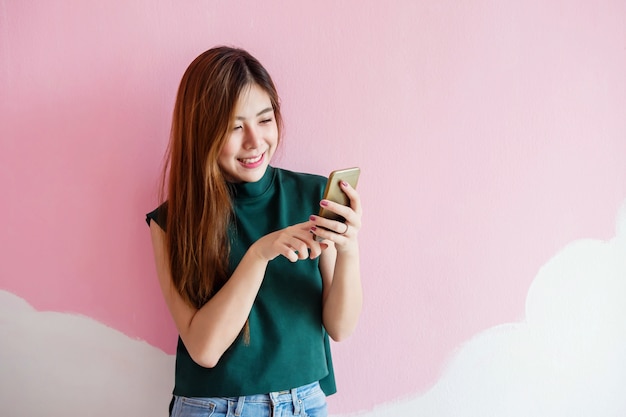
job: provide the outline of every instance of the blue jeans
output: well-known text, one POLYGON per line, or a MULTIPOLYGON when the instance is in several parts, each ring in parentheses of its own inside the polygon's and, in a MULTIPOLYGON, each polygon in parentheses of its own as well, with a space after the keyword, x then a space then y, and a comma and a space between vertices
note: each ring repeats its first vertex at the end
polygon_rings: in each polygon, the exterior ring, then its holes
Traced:
POLYGON ((327 417, 327 409, 326 398, 320 387, 318 381, 295 389, 265 394, 236 397, 194 398, 175 396, 172 410, 171 417, 288 417, 292 416, 307 417, 327 417))

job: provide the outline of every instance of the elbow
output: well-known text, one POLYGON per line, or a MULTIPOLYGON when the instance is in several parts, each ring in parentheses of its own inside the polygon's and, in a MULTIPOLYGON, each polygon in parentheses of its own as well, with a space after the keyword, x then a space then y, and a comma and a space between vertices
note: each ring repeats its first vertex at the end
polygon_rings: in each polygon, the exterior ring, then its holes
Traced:
POLYGON ((331 339, 336 342, 340 342, 349 338, 354 332, 358 324, 360 313, 360 306, 348 314, 336 314, 329 310, 324 310, 323 322, 324 328, 331 339))
POLYGON ((214 368, 218 363, 222 355, 211 351, 210 349, 205 348, 203 349, 199 349, 193 352, 189 349, 189 354, 192 360, 197 364, 202 367, 207 368, 214 368))
POLYGON ((209 355, 192 355, 191 357, 194 362, 200 366, 206 368, 214 368, 217 364, 218 363, 220 358, 218 357, 213 356, 209 355))
POLYGON ((327 328, 326 330, 329 336, 333 341, 337 342, 341 342, 349 338, 353 333, 355 329, 356 325, 352 326, 338 326, 335 328, 327 328))
POLYGON ((341 342, 345 340, 350 336, 349 334, 339 333, 335 333, 331 334, 329 333, 330 338, 335 342, 341 342))
POLYGON ((223 355, 232 343, 227 344, 223 343, 224 337, 221 337, 214 334, 192 334, 188 331, 183 338, 182 334, 181 337, 182 341, 191 359, 198 365, 205 368, 213 368, 217 366, 223 355))

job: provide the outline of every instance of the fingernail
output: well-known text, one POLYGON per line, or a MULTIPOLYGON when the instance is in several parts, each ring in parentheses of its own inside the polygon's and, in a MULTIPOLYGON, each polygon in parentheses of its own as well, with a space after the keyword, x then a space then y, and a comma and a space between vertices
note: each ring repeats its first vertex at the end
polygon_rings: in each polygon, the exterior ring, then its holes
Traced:
POLYGON ((347 182, 342 180, 341 183, 341 185, 345 187, 349 185, 348 184, 347 182))
POLYGON ((310 230, 312 234, 314 232, 318 229, 314 226, 313 227, 312 226, 310 230))
POLYGON ((317 218, 313 215, 312 214, 309 218, 310 221, 315 221, 316 219, 317 218))
POLYGON ((320 203, 320 205, 326 207, 324 206, 328 206, 328 201, 324 200, 323 199, 320 203))

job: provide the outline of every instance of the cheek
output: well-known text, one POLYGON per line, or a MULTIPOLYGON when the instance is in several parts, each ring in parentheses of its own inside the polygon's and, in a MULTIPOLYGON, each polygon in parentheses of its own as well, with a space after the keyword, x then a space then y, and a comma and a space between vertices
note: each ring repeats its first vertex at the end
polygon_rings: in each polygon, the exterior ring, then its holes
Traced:
POLYGON ((232 171, 232 156, 231 158, 229 151, 228 153, 226 149, 223 149, 221 153, 219 155, 217 160, 217 164, 221 171, 225 174, 228 172, 232 171))
POLYGON ((220 164, 226 162, 234 157, 237 149, 236 145, 233 140, 228 140, 224 145, 219 155, 218 160, 220 164))
POLYGON ((279 141, 279 136, 278 127, 274 124, 271 130, 268 135, 268 136, 275 146, 279 141))

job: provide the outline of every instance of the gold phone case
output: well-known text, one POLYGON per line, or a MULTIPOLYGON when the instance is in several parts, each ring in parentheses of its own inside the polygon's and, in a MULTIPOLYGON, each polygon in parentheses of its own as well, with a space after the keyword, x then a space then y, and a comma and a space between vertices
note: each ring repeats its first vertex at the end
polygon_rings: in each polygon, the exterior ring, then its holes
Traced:
MULTIPOLYGON (((332 172, 329 176, 324 195, 324 199, 336 202, 340 204, 348 206, 350 202, 348 197, 341 189, 339 185, 341 181, 345 181, 350 184, 353 188, 356 188, 361 168, 355 167, 351 168, 338 170, 332 172)), ((338 221, 346 221, 343 217, 336 214, 322 207, 319 212, 319 216, 338 221)))

